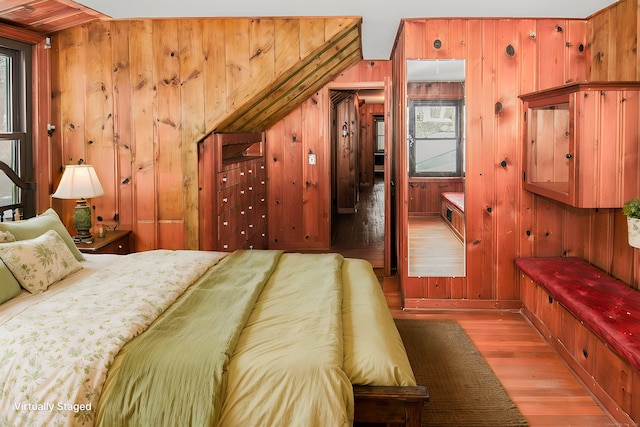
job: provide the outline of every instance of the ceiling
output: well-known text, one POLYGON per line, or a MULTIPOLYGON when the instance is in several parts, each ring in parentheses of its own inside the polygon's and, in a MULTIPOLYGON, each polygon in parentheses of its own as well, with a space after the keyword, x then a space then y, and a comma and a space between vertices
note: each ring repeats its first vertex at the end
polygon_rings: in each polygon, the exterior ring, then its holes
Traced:
POLYGON ((460 17, 481 17, 504 18, 537 17, 585 18, 615 2, 614 0, 460 0, 427 1, 411 0, 323 0, 319 1, 275 0, 213 1, 209 0, 80 0, 76 2, 116 19, 127 18, 184 17, 305 16, 362 16, 362 46, 364 60, 389 59, 401 18, 460 17))

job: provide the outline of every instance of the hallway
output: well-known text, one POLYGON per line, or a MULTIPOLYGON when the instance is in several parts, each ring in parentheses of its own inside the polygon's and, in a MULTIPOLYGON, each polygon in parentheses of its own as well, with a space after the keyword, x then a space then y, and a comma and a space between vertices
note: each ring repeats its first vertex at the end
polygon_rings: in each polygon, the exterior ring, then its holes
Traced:
POLYGON ((356 213, 350 214, 337 214, 333 216, 332 229, 332 237, 331 252, 338 252, 347 257, 363 258, 371 262, 374 268, 384 268, 384 180, 382 175, 377 174, 374 185, 367 187, 361 186, 359 196, 356 213))

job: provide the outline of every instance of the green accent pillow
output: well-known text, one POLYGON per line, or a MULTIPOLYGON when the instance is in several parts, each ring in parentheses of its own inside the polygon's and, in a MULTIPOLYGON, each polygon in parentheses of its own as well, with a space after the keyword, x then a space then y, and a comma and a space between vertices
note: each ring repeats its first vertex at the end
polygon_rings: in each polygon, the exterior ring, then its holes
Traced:
POLYGON ((84 260, 84 257, 75 244, 71 236, 55 211, 51 207, 41 215, 23 221, 11 222, 0 222, 0 231, 7 231, 14 235, 16 240, 20 241, 35 238, 43 234, 49 230, 53 230, 58 233, 68 247, 71 252, 78 261, 84 260))
POLYGON ((11 272, 4 263, 0 259, 0 304, 12 298, 17 295, 20 291, 20 286, 19 284, 11 272))
POLYGON ((81 269, 82 265, 67 248, 66 244, 55 230, 49 230, 34 239, 21 240, 0 245, 0 257, 23 288, 34 294, 44 292, 52 284, 81 269))

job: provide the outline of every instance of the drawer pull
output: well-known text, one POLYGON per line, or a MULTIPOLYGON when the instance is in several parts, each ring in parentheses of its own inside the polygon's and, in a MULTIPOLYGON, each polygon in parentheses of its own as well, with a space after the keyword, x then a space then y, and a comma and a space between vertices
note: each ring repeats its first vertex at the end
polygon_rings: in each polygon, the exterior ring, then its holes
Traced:
POLYGON ((248 171, 249 174, 252 174, 253 172, 252 168, 251 170, 250 168, 248 171))
POLYGON ((229 225, 228 224, 228 221, 224 221, 223 224, 225 226, 229 225))
POLYGON ((251 191, 253 190, 253 187, 251 186, 249 186, 248 190, 251 191))
POLYGON ((245 174, 245 172, 240 172, 240 176, 244 176, 245 174))
POLYGON ((223 177, 222 180, 223 183, 226 183, 227 181, 227 177, 223 177))
POLYGON ((223 247, 224 249, 228 249, 228 244, 224 244, 223 247))
POLYGON ((262 217, 264 220, 266 218, 266 214, 263 214, 262 217))
POLYGON ((245 190, 241 190, 240 192, 243 196, 245 194, 245 190))
POLYGON ((249 224, 249 228, 253 228, 253 224, 249 224))
POLYGON ((241 235, 245 235, 245 231, 243 229, 241 232, 241 235))
POLYGON ((584 357, 587 358, 588 358, 589 355, 587 349, 583 349, 582 352, 584 357))
POLYGON ((241 213, 241 215, 245 215, 245 211, 243 210, 239 213, 241 213))
POLYGON ((550 294, 548 297, 548 299, 549 303, 553 303, 553 298, 550 294))
POLYGON ((226 203, 228 202, 228 198, 224 197, 226 198, 223 198, 223 202, 226 203))
POLYGON ((253 209, 251 204, 249 207, 248 205, 248 209, 251 210, 253 209))

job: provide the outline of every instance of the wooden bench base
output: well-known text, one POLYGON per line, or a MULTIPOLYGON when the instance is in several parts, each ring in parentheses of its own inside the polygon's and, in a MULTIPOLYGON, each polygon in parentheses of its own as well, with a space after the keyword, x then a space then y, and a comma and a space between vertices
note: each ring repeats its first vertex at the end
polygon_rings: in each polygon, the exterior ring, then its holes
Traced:
POLYGON ((616 421, 621 425, 637 425, 633 419, 640 421, 640 373, 627 362, 621 358, 581 321, 574 316, 545 290, 525 274, 520 273, 520 292, 524 314, 540 332, 616 421))
POLYGON ((382 424, 390 426, 420 427, 422 410, 424 403, 429 400, 426 388, 422 386, 408 387, 366 386, 354 386, 355 411, 354 418, 354 425, 371 424, 382 424))

